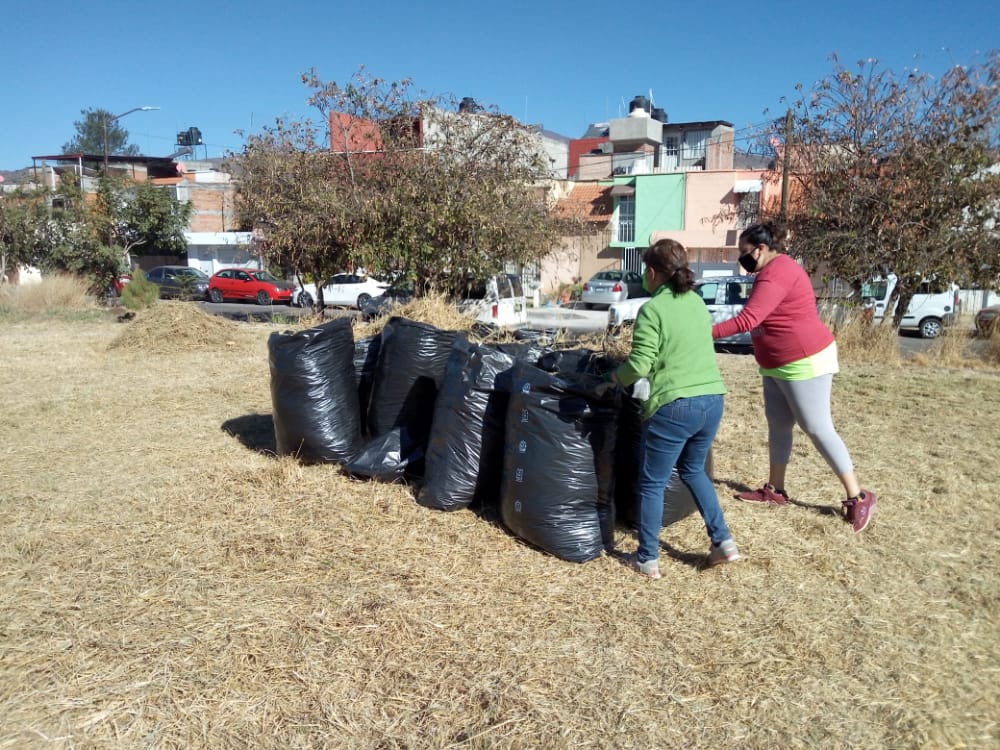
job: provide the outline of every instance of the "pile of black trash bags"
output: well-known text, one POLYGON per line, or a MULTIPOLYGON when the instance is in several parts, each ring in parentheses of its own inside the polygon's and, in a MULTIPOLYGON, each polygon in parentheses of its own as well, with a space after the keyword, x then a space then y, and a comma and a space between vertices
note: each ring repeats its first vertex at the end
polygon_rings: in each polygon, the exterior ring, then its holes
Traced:
MULTIPOLYGON (((615 522, 634 523, 638 514, 637 483, 642 406, 625 392, 599 387, 619 362, 587 349, 551 350, 531 343, 475 344, 462 334, 395 316, 376 337, 354 341, 350 319, 340 319, 302 331, 271 334, 268 342, 273 418, 278 455, 295 455, 300 461, 337 463, 355 477, 411 484, 420 506, 448 511, 474 507, 487 517, 498 517, 507 529, 522 540, 567 561, 586 562, 612 548, 615 522)), ((675 473, 664 495, 664 526, 694 512, 692 497, 675 473)))

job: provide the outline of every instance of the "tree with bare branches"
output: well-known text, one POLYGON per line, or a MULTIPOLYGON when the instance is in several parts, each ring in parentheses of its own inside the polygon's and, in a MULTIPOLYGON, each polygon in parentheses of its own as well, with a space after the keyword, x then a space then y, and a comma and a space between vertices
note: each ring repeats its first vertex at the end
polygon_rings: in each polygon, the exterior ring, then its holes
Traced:
POLYGON ((798 86, 799 96, 792 106, 792 129, 785 133, 776 122, 774 136, 787 139, 779 148, 779 164, 788 163, 792 189, 787 218, 791 232, 790 250, 812 271, 856 282, 875 274, 896 273, 896 326, 922 280, 931 277, 993 287, 1000 273, 1000 59, 1000 52, 993 50, 978 65, 953 67, 939 78, 913 69, 901 77, 871 59, 858 62, 856 73, 848 70, 834 57, 834 72, 808 90, 798 86))
POLYGON ((555 236, 555 225, 546 207, 544 190, 537 187, 542 170, 541 154, 529 130, 510 117, 488 110, 460 111, 453 98, 414 96, 411 81, 391 82, 368 76, 362 67, 346 85, 320 80, 313 70, 303 76, 303 83, 313 92, 307 102, 317 110, 328 130, 325 134, 311 122, 279 122, 248 138, 243 152, 233 157, 239 177, 239 205, 244 224, 256 228, 271 261, 306 272, 317 282, 341 269, 363 266, 371 272, 401 274, 416 280, 418 293, 431 291, 456 292, 463 283, 502 270, 505 263, 524 263, 546 254, 555 236))

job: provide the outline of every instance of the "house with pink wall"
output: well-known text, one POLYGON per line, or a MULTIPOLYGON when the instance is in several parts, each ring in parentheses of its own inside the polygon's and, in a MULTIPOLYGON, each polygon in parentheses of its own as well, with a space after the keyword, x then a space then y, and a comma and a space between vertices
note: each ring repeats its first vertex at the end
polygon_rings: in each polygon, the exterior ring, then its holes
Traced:
POLYGON ((664 238, 674 239, 687 247, 692 263, 708 267, 716 265, 734 268, 738 254, 738 236, 742 230, 759 220, 762 209, 780 198, 780 184, 769 178, 766 170, 725 169, 710 171, 691 171, 685 173, 683 229, 653 230, 649 239, 651 243, 664 238))

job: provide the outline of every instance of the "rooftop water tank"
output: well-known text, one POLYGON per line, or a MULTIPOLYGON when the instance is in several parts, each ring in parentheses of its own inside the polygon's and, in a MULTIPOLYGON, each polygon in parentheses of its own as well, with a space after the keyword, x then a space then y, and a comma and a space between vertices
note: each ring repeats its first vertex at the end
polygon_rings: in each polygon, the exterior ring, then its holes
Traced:
POLYGON ((650 110, 650 103, 647 97, 642 95, 636 95, 631 101, 629 105, 629 114, 631 115, 635 110, 640 109, 648 115, 650 110))

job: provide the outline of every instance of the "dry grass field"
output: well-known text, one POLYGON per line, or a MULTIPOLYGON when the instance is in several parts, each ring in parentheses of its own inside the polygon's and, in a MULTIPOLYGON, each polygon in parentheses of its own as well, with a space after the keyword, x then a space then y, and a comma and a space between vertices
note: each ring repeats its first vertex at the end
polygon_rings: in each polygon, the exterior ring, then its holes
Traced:
MULTIPOLYGON (((662 531, 664 579, 645 581, 609 556, 579 566, 528 547, 473 511, 442 513, 419 507, 407 487, 353 481, 333 466, 307 466, 274 457, 265 325, 237 324, 204 315, 181 303, 162 303, 124 323, 107 313, 0 315, 0 748, 637 748, 994 748, 1000 746, 1000 537, 996 499, 1000 445, 1000 374, 994 365, 962 366, 846 358, 834 389, 834 413, 865 485, 877 490, 881 501, 870 529, 857 536, 835 515, 841 488, 811 445, 799 439, 788 476, 794 506, 760 509, 729 499, 733 490, 764 481, 767 459, 760 384, 751 356, 718 355, 731 393, 714 453, 717 488, 746 561, 706 571, 697 564, 708 545, 701 521, 692 517, 662 531)), ((634 533, 618 529, 619 548, 634 549, 634 533)))

